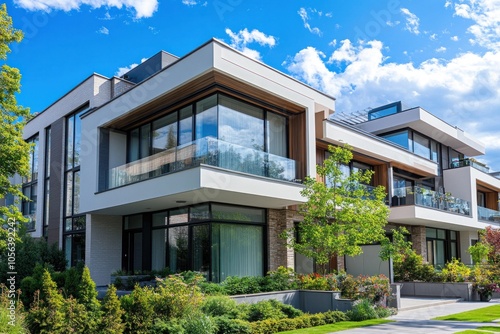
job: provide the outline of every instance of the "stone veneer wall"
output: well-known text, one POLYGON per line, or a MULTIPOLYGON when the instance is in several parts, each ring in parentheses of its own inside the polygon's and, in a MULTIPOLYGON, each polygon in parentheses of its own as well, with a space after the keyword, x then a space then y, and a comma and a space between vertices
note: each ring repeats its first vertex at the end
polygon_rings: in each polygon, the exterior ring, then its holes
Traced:
POLYGON ((426 234, 426 227, 424 226, 410 226, 412 227, 406 226, 408 227, 411 234, 411 241, 413 245, 413 247, 417 254, 419 254, 423 256, 425 262, 427 259, 426 234))
POLYGON ((280 265, 294 269, 294 251, 286 246, 285 240, 280 237, 280 235, 285 229, 292 228, 295 221, 299 221, 303 219, 296 211, 287 209, 268 209, 268 232, 267 230, 268 237, 268 270, 276 270, 280 265))

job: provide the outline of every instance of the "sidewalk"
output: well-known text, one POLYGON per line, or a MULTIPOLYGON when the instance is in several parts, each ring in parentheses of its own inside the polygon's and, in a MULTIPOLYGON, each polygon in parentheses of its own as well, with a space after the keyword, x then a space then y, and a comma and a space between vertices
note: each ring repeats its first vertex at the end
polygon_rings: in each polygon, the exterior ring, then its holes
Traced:
POLYGON ((410 308, 400 311, 397 315, 387 318, 396 322, 344 331, 340 332, 343 334, 355 334, 398 333, 413 334, 454 333, 469 329, 474 329, 480 326, 490 325, 493 323, 475 323, 452 321, 440 321, 430 320, 431 318, 463 312, 486 307, 500 303, 500 299, 494 299, 488 303, 478 302, 453 302, 449 300, 410 298, 412 299, 402 301, 404 308, 407 304, 410 308))

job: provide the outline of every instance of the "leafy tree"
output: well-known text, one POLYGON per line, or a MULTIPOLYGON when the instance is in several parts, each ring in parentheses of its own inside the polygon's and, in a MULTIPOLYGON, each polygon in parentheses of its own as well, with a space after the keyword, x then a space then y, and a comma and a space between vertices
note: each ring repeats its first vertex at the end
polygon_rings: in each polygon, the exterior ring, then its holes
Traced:
MULTIPOLYGON (((10 178, 17 174, 25 177, 29 171, 29 159, 30 145, 23 140, 22 135, 24 120, 29 117, 29 109, 18 105, 15 94, 19 93, 21 76, 19 70, 3 64, 0 70, 0 183, 0 199, 4 198, 9 195, 24 198, 19 186, 11 183, 10 178)), ((23 37, 22 32, 14 28, 12 24, 12 19, 7 12, 6 3, 0 6, 0 59, 5 61, 10 50, 9 44, 15 42, 20 42, 23 37)), ((5 228, 9 222, 14 222, 18 223, 25 220, 16 205, 12 205, 0 207, 0 251, 1 254, 5 254, 5 249, 7 245, 8 236, 8 230, 5 228)))
POLYGON ((386 194, 384 187, 380 186, 371 190, 365 185, 370 183, 374 172, 359 170, 348 175, 344 175, 341 166, 349 164, 353 157, 350 146, 340 147, 329 146, 330 156, 324 162, 323 166, 317 166, 317 174, 327 182, 322 182, 307 176, 305 182, 305 188, 301 193, 308 201, 300 207, 305 220, 294 229, 287 230, 282 236, 287 239, 288 246, 293 248, 297 252, 314 259, 324 272, 327 264, 332 257, 345 255, 354 256, 362 252, 360 245, 367 244, 383 240, 385 236, 384 226, 386 225, 389 210, 385 203, 386 194))

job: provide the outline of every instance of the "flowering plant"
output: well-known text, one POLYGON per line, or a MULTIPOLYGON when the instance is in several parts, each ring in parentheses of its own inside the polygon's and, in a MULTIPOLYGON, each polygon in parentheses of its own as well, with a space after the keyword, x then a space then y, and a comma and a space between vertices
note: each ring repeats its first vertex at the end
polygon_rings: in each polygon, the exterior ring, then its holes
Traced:
POLYGON ((490 283, 486 284, 477 284, 475 287, 475 288, 479 295, 490 297, 493 293, 494 292, 500 292, 500 288, 498 284, 496 283, 490 283))

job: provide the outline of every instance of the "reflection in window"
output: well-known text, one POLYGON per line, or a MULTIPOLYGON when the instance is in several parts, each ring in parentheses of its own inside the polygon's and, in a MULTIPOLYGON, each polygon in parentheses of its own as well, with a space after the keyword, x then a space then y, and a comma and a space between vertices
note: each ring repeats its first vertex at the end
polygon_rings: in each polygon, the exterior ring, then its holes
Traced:
POLYGON ((414 150, 413 148, 414 153, 422 157, 429 159, 431 158, 430 149, 430 143, 429 139, 420 135, 416 133, 413 134, 413 138, 414 150))
POLYGON ((199 139, 207 137, 217 138, 217 95, 213 95, 196 103, 196 139, 199 139))
POLYGON ((411 149, 410 145, 410 141, 409 134, 407 130, 403 131, 384 135, 382 137, 390 141, 407 149, 411 149))
POLYGON ((32 149, 29 156, 29 169, 27 177, 23 177, 22 191, 26 199, 23 199, 22 204, 22 213, 28 220, 27 226, 28 230, 34 230, 36 226, 36 215, 37 201, 38 179, 38 163, 39 139, 38 135, 37 135, 26 141, 32 145, 32 149))
POLYGON ((167 150, 173 148, 177 147, 177 113, 172 113, 159 119, 153 122, 153 154, 167 150))

